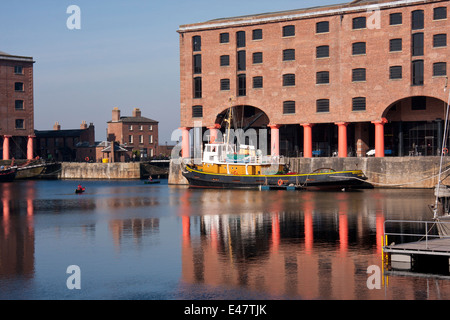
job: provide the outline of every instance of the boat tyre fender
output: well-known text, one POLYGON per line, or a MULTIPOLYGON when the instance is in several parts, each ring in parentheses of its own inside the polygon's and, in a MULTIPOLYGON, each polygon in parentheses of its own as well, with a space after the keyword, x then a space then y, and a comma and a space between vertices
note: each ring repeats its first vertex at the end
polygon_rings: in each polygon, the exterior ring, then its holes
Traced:
POLYGON ((280 179, 278 181, 278 186, 282 186, 283 185, 283 181, 284 180, 280 179))

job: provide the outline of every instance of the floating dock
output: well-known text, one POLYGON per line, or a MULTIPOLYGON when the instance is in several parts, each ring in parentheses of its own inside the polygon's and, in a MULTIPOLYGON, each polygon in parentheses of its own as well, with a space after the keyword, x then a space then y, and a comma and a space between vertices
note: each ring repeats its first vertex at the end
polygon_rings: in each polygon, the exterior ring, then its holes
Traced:
POLYGON ((385 221, 384 234, 383 256, 384 262, 389 270, 402 271, 407 271, 445 275, 450 275, 450 237, 439 235, 437 229, 437 224, 448 224, 448 222, 424 221, 404 221, 406 220, 397 221, 389 220, 385 221), (402 232, 386 232, 386 225, 397 225, 402 232), (417 232, 406 231, 409 227, 417 232), (398 243, 399 240, 405 240, 407 241, 398 243), (417 241, 412 241, 415 237, 417 241))
POLYGON ((293 191, 298 190, 304 190, 304 188, 299 186, 288 186, 266 185, 260 185, 259 188, 260 191, 271 190, 289 190, 293 191))

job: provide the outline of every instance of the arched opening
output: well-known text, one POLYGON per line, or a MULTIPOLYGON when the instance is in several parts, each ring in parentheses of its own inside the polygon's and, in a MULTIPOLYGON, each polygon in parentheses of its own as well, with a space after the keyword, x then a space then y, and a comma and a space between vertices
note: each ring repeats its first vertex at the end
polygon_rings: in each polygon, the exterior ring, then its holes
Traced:
POLYGON ((226 120, 231 117, 231 129, 243 129, 244 131, 250 128, 258 129, 259 128, 266 128, 269 123, 269 119, 265 112, 258 108, 252 106, 246 105, 239 105, 227 109, 223 111, 217 115, 215 123, 221 126, 222 129, 226 128, 228 124, 226 120))
POLYGON ((436 98, 427 96, 413 96, 398 100, 387 107, 383 115, 388 121, 385 127, 385 143, 386 155, 399 156, 438 156, 442 147, 446 102, 436 98))

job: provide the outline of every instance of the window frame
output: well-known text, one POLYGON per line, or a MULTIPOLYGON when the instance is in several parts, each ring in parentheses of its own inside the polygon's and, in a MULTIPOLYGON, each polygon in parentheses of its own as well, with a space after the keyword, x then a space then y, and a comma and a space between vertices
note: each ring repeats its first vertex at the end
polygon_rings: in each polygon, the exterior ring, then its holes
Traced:
POLYGON ((357 30, 366 29, 367 27, 367 18, 364 16, 360 16, 352 19, 352 30, 357 30))
POLYGON ((219 34, 219 43, 222 44, 229 43, 230 41, 229 33, 228 32, 224 32, 219 34))
POLYGON ((263 87, 263 76, 254 76, 252 80, 252 88, 255 89, 262 89, 263 87))
POLYGON ((255 41, 262 40, 263 38, 263 31, 260 27, 259 29, 253 29, 252 32, 252 40, 255 41))
POLYGON ((292 100, 286 100, 288 101, 283 101, 283 115, 291 115, 296 113, 296 102, 292 100))
POLYGON ((355 110, 356 112, 361 111, 366 111, 367 107, 367 98, 365 97, 355 97, 353 98, 352 99, 352 109, 353 113, 355 110))
POLYGON ((328 45, 324 45, 320 46, 317 46, 316 49, 316 59, 329 58, 330 56, 330 46, 328 45), (320 51, 321 53, 320 49, 323 49, 326 48, 326 56, 324 55, 319 55, 320 51))
POLYGON ((295 53, 296 55, 295 49, 284 49, 283 52, 282 61, 295 61, 295 53))
POLYGON ((192 118, 203 118, 203 106, 201 105, 194 105, 191 110, 192 112, 192 118))
POLYGON ((403 67, 401 66, 390 66, 389 69, 389 79, 392 80, 402 80, 403 78, 403 67), (400 72, 399 71, 400 76, 398 77, 394 77, 394 75, 398 74, 398 69, 400 72))
POLYGON ((283 77, 283 87, 295 87, 296 85, 296 78, 295 73, 286 73, 288 74, 283 74, 282 79, 283 77))
POLYGON ((352 44, 352 56, 365 55, 367 54, 367 46, 366 42, 355 42, 353 43, 352 44), (360 50, 362 47, 360 48, 359 49, 357 45, 361 45, 363 44, 364 46, 364 52, 355 52, 360 50), (359 50, 357 50, 358 48, 359 50))
POLYGON ((389 25, 391 26, 402 25, 403 23, 403 17, 402 12, 394 12, 396 13, 391 13, 389 19, 389 25), (399 19, 400 21, 397 20, 399 19), (398 18, 399 17, 401 18, 398 18))
POLYGON ((290 37, 294 37, 296 33, 295 26, 296 25, 286 25, 282 27, 282 36, 283 38, 290 37))
POLYGON ((320 34, 329 33, 330 31, 330 22, 328 21, 320 21, 316 23, 316 34, 320 34), (323 27, 323 31, 322 29, 323 27))
POLYGON ((433 77, 446 77, 447 75, 447 63, 445 62, 436 62, 434 63, 433 64, 433 77), (439 67, 444 66, 443 71, 445 71, 441 74, 438 74, 437 71, 441 71, 439 69, 439 67))
POLYGON ((328 71, 318 71, 320 72, 316 72, 316 85, 326 85, 330 84, 330 72, 328 71))
POLYGON ((329 113, 330 111, 330 99, 317 99, 316 102, 316 113, 329 113))

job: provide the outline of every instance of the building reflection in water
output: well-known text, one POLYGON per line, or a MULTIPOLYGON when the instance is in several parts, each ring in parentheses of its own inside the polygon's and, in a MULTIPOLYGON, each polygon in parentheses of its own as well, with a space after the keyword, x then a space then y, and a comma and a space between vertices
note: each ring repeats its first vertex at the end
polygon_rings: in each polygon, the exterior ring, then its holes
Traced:
MULTIPOLYGON (((184 284, 202 284, 212 287, 231 287, 262 292, 270 296, 312 299, 375 299, 384 298, 385 290, 368 290, 366 285, 368 277, 367 268, 372 265, 382 266, 382 243, 383 227, 387 212, 395 212, 388 218, 414 217, 414 210, 404 206, 404 200, 399 201, 384 191, 354 192, 296 192, 276 191, 264 192, 223 190, 219 191, 209 190, 202 191, 187 189, 181 196, 179 210, 182 221, 182 279, 184 284)), ((424 206, 423 202, 410 205, 419 209, 424 206)))
POLYGON ((35 252, 34 217, 34 210, 33 201, 35 197, 34 181, 29 181, 25 183, 1 183, 0 188, 2 211, 2 218, 0 221, 0 279, 21 276, 28 278, 34 275, 35 252))

